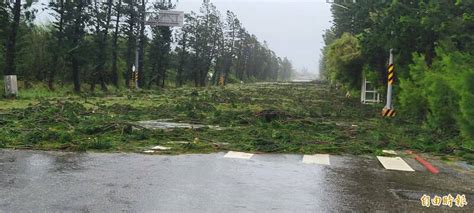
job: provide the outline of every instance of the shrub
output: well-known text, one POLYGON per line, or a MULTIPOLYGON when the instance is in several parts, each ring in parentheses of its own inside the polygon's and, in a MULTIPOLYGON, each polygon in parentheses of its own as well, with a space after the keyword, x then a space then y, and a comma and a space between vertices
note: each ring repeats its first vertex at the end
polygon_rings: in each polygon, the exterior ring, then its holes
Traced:
POLYGON ((109 140, 104 140, 96 138, 94 138, 94 140, 90 143, 89 143, 87 147, 92 149, 103 150, 109 149, 113 147, 113 146, 112 142, 108 141, 109 140))
POLYGON ((418 118, 426 123, 428 128, 443 134, 444 138, 462 136, 462 140, 469 141, 474 140, 474 83, 474 61, 472 55, 458 52, 446 52, 442 49, 438 47, 437 52, 438 57, 434 59, 432 66, 428 67, 425 62, 424 57, 418 55, 414 55, 414 63, 409 66, 409 77, 401 80, 401 86, 400 101, 403 112, 409 115, 418 118))
POLYGON ((405 79, 401 78, 400 81, 400 87, 401 91, 399 97, 402 113, 411 117, 416 120, 421 122, 425 120, 428 109, 428 105, 427 100, 423 91, 425 79, 424 73, 428 71, 428 67, 424 61, 424 57, 420 55, 414 55, 414 63, 409 66, 409 77, 405 79))
POLYGON ((342 35, 342 37, 334 41, 329 47, 326 58, 327 74, 332 83, 341 83, 350 90, 360 88, 360 81, 362 73, 362 69, 363 63, 361 54, 361 50, 359 42, 357 38, 347 33, 342 35))
POLYGON ((433 75, 427 78, 427 87, 425 87, 426 97, 428 103, 429 113, 427 119, 427 123, 429 127, 433 129, 442 130, 446 132, 450 131, 454 131, 457 129, 456 122, 456 116, 458 115, 459 109, 458 105, 459 99, 456 94, 444 79, 443 79, 438 75, 433 75))
POLYGON ((27 145, 36 144, 40 142, 44 139, 44 136, 42 132, 40 131, 31 131, 33 132, 28 132, 23 138, 23 143, 27 145))
POLYGON ((460 109, 460 116, 459 118, 461 131, 464 137, 470 139, 474 139, 474 82, 474 72, 470 72, 472 73, 468 73, 464 79, 463 85, 465 86, 466 90, 460 94, 461 98, 459 105, 460 109))

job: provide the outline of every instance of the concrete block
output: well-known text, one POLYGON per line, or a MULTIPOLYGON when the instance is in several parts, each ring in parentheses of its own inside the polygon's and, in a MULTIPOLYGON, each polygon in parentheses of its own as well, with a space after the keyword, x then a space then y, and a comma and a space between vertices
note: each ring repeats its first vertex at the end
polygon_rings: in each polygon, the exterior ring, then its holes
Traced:
POLYGON ((5 94, 8 97, 14 96, 15 98, 18 94, 18 90, 17 77, 16 75, 8 75, 4 76, 5 94))

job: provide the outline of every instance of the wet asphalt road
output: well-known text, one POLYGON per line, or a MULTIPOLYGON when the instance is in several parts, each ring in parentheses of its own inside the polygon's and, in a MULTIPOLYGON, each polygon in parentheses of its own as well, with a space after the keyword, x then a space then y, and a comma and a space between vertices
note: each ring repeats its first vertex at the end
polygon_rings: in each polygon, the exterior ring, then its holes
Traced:
POLYGON ((331 156, 331 166, 302 164, 302 155, 256 155, 249 160, 224 158, 224 153, 200 155, 159 156, 132 154, 71 153, 28 151, 0 150, 0 212, 116 212, 120 211, 135 212, 329 212, 352 211, 370 212, 379 211, 457 211, 474 212, 474 179, 472 173, 458 172, 440 163, 441 174, 433 175, 411 160, 406 160, 417 172, 386 171, 374 157, 331 156), (433 207, 429 208, 421 207, 420 199, 423 194, 444 195, 449 193, 466 195, 468 205, 463 208, 433 207))

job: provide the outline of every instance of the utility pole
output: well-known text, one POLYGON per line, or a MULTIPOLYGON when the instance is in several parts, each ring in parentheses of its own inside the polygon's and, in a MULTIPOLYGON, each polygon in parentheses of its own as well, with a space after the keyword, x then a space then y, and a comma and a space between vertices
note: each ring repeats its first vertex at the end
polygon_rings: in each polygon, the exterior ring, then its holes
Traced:
MULTIPOLYGON (((132 79, 135 85, 135 89, 139 89, 139 85, 140 81, 139 78, 141 74, 142 76, 140 64, 141 54, 140 54, 143 43, 145 29, 146 9, 146 5, 144 4, 148 3, 148 1, 142 0, 140 6, 138 10, 141 12, 137 15, 138 23, 137 21, 138 31, 138 35, 136 39, 135 54, 135 60, 134 69, 132 73, 132 79)), ((138 3, 140 1, 137 1, 137 5, 138 3)))
MULTIPOLYGON (((394 62, 393 49, 390 49, 389 64, 387 68, 387 79, 388 83, 387 88, 387 98, 386 105, 382 111, 382 116, 385 117, 393 117, 397 114, 393 107, 392 100, 392 92, 393 94, 392 88, 395 78, 395 69, 394 62)), ((341 8, 347 10, 351 10, 348 7, 341 4, 336 3, 335 0, 326 0, 326 2, 333 5, 341 8)), ((354 31, 354 17, 352 17, 352 31, 354 31)), ((347 0, 348 1, 355 4, 357 0, 347 0)), ((363 83, 363 87, 365 87, 366 80, 364 79, 363 83)), ((393 37, 393 30, 391 34, 393 37)), ((347 1, 345 0, 344 0, 344 4, 347 1)), ((382 1, 385 2, 385 0, 382 1)))
POLYGON ((395 74, 395 69, 393 55, 393 49, 390 49, 390 53, 389 62, 387 69, 387 98, 386 105, 382 111, 382 116, 385 117, 394 117, 396 113, 393 107, 392 102, 392 86, 394 82, 395 74))
POLYGON ((132 68, 132 81, 134 82, 136 90, 137 89, 139 89, 138 80, 139 67, 139 63, 140 53, 139 55, 140 50, 139 37, 138 39, 139 35, 136 40, 136 44, 135 53, 136 51, 135 58, 135 63, 132 68))

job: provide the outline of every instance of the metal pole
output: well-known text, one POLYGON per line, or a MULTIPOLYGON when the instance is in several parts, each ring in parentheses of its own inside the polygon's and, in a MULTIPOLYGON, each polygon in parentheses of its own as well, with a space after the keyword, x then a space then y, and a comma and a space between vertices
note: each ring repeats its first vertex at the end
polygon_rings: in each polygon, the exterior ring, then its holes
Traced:
POLYGON ((390 53, 389 64, 387 68, 387 79, 388 83, 387 88, 387 100, 386 105, 382 111, 382 116, 385 117, 394 117, 396 113, 394 109, 393 110, 392 99, 392 86, 394 83, 395 73, 395 69, 393 55, 393 49, 390 49, 390 53))
POLYGON ((134 81, 136 89, 139 89, 138 80, 139 64, 139 37, 137 37, 136 42, 136 47, 135 64, 135 72, 137 73, 133 73, 134 77, 134 81))
MULTIPOLYGON (((387 96, 386 109, 392 109, 392 82, 394 82, 390 79, 393 79, 393 76, 390 76, 390 70, 388 73, 388 79, 387 96)), ((393 49, 390 49, 389 66, 389 70, 391 65, 392 67, 393 65, 393 49)))

